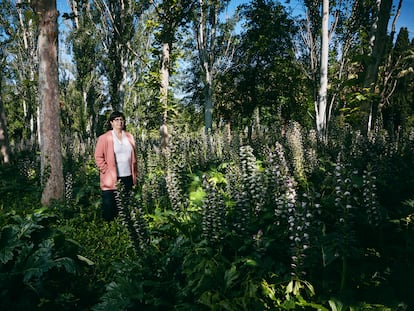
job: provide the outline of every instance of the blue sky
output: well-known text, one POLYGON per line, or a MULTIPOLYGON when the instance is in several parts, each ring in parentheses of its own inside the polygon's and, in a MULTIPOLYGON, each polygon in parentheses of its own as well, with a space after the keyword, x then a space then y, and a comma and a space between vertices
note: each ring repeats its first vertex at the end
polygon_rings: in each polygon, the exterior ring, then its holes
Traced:
MULTIPOLYGON (((398 18, 396 30, 398 34, 398 32, 401 27, 407 27, 409 31, 410 38, 414 38, 414 1, 412 0, 403 0, 402 8, 400 17, 398 18)), ((397 4, 396 1, 394 0, 394 3, 397 4)))
MULTIPOLYGON (((402 4, 401 14, 397 22, 396 32, 398 33, 401 27, 407 27, 409 31, 410 38, 414 38, 414 0, 403 0, 403 6, 402 4)), ((65 12, 69 12, 68 4, 68 0, 57 0, 57 7, 61 14, 61 15, 65 12)), ((229 14, 234 10, 236 6, 240 4, 249 2, 249 0, 231 0, 228 10, 229 14)), ((301 8, 301 5, 294 5, 298 2, 295 0, 291 0, 291 5, 296 11, 300 12, 301 8)), ((398 0, 394 0, 394 4, 396 5, 398 4, 398 0)), ((280 0, 281 3, 284 3, 284 0, 280 0)), ((392 19, 389 23, 391 24, 392 19)))
MULTIPOLYGON (((413 39, 414 37, 414 0, 403 0, 402 8, 401 9, 401 13, 397 21, 396 29, 396 33, 398 33, 401 27, 407 27, 409 32, 410 38, 413 39)), ((236 8, 240 4, 250 2, 249 0, 231 0, 228 11, 230 12, 236 8)), ((291 0, 290 5, 294 10, 294 14, 299 14, 302 9, 302 5, 295 0, 291 0)), ((398 3, 398 0, 393 0, 395 7, 398 3)), ((284 0, 279 0, 283 5, 285 2, 284 0)), ((391 27, 392 18, 389 23, 391 27)))

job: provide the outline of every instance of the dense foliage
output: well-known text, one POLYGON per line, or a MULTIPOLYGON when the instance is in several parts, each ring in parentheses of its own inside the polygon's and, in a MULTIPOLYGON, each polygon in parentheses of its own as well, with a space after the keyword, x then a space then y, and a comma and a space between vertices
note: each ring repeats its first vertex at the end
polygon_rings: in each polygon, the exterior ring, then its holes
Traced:
POLYGON ((0 269, 1 307, 6 310, 189 310, 364 310, 407 310, 414 302, 410 291, 413 274, 414 246, 413 214, 414 164, 414 142, 411 136, 404 137, 396 144, 383 134, 368 139, 356 132, 342 131, 327 145, 317 145, 313 131, 307 132, 296 123, 291 123, 285 133, 270 135, 258 132, 249 143, 241 134, 229 141, 221 132, 212 136, 186 132, 172 140, 166 153, 159 153, 150 139, 139 138, 136 146, 140 161, 140 177, 131 202, 118 197, 119 218, 108 224, 101 219, 98 173, 91 159, 91 152, 73 154, 65 160, 66 199, 47 209, 40 209, 37 205, 39 194, 38 160, 33 153, 21 154, 15 163, 1 168, 0 269))

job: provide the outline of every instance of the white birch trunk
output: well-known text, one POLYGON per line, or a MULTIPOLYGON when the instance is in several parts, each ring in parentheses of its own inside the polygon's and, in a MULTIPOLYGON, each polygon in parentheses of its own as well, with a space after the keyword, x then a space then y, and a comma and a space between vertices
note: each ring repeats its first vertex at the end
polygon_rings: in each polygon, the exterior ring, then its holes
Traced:
POLYGON ((170 48, 168 43, 164 42, 162 45, 162 56, 160 70, 160 101, 163 108, 163 112, 165 117, 167 116, 168 94, 169 80, 169 74, 170 52, 170 48))
MULTIPOLYGON (((27 26, 24 22, 24 14, 20 6, 16 7, 18 13, 23 43, 24 50, 27 54, 24 56, 22 56, 21 63, 22 68, 28 68, 28 74, 30 81, 35 81, 35 70, 36 66, 35 64, 37 57, 35 47, 35 43, 36 41, 34 37, 35 32, 34 29, 34 23, 32 19, 29 19, 27 26)), ((22 98, 22 102, 24 118, 25 120, 29 119, 29 123, 25 123, 25 126, 29 126, 30 130, 30 143, 31 145, 35 142, 36 138, 36 130, 34 125, 35 123, 33 112, 29 115, 29 106, 32 104, 26 100, 28 94, 24 94, 22 98)), ((18 70, 21 81, 25 80, 24 74, 23 70, 18 70)), ((22 92, 31 92, 25 87, 26 90, 22 92)), ((22 0, 19 0, 18 3, 22 5, 22 0)))
POLYGON ((168 142, 168 129, 167 125, 168 101, 169 75, 170 53, 170 46, 168 42, 163 42, 162 47, 162 57, 160 69, 160 99, 161 105, 163 109, 162 122, 160 129, 160 133, 161 149, 164 150, 167 148, 168 142))
POLYGON ((327 100, 328 78, 328 65, 329 43, 329 0, 323 0, 322 13, 321 45, 321 52, 320 75, 320 85, 319 89, 318 102, 315 108, 316 112, 316 120, 317 130, 321 138, 325 140, 326 139, 327 121, 327 100))

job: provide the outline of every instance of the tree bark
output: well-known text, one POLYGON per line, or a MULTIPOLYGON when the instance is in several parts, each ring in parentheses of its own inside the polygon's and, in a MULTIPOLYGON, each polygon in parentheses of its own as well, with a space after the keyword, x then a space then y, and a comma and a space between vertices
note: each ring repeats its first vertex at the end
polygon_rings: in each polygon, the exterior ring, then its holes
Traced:
MULTIPOLYGON (((8 137, 7 124, 2 97, 0 94, 0 163, 4 163, 5 164, 9 163, 10 159, 10 149, 8 137)), ((1 56, 0 63, 0 88, 1 90, 3 79, 3 71, 5 58, 4 57, 2 49, 0 47, 0 58, 1 56)))
POLYGON ((34 8, 39 16, 39 30, 38 43, 39 65, 39 107, 40 105, 39 126, 40 149, 42 184, 43 188, 41 202, 44 206, 49 206, 53 199, 59 200, 63 198, 64 192, 64 183, 60 131, 60 111, 58 81, 58 29, 57 18, 59 13, 56 9, 56 0, 40 0, 33 3, 34 8))
POLYGON ((215 55, 216 31, 218 16, 218 3, 214 2, 212 4, 208 4, 205 0, 199 0, 199 14, 197 38, 197 42, 201 71, 203 75, 202 79, 203 79, 205 99, 204 113, 205 129, 206 133, 212 132, 212 119, 214 102, 213 99, 213 81, 215 73, 214 71, 215 55), (211 15, 207 15, 209 10, 211 15))
POLYGON ((163 42, 162 45, 162 56, 160 70, 160 99, 164 112, 165 115, 168 103, 168 98, 169 76, 170 54, 170 44, 167 42, 163 42))
POLYGON ((321 45, 321 52, 320 75, 320 82, 318 100, 318 105, 319 106, 315 107, 316 111, 316 120, 317 130, 321 138, 324 140, 326 139, 327 121, 327 98, 328 76, 328 64, 329 42, 329 0, 323 0, 322 13, 321 45))
POLYGON ((204 91, 205 97, 205 106, 204 113, 205 129, 206 133, 210 133, 212 131, 213 109, 213 87, 212 83, 213 83, 212 73, 209 71, 205 73, 206 77, 205 78, 205 93, 204 91))
MULTIPOLYGON (((1 96, 0 98, 0 163, 4 163, 5 164, 9 163, 10 159, 10 149, 8 137, 6 118, 4 110, 3 102, 1 96)), ((0 87, 2 78, 0 76, 0 87)))
POLYGON ((160 100, 163 111, 162 119, 161 123, 160 132, 161 150, 165 151, 168 143, 168 129, 167 125, 168 101, 169 75, 170 57, 170 44, 167 42, 162 42, 162 56, 160 70, 160 100))
MULTIPOLYGON (((369 88, 371 92, 375 92, 375 86, 377 81, 380 64, 385 50, 388 23, 390 18, 390 14, 393 0, 377 0, 376 3, 374 21, 371 28, 370 41, 370 61, 367 67, 363 87, 365 88, 369 88)), ((369 113, 367 125, 367 133, 369 133, 375 120, 375 109, 377 108, 371 100, 369 109, 369 113)))
MULTIPOLYGON (((26 80, 32 82, 36 81, 37 60, 36 47, 36 33, 34 19, 29 19, 25 23, 25 17, 24 0, 18 0, 16 8, 19 19, 20 30, 22 38, 22 53, 16 66, 21 66, 17 71, 21 82, 26 80)), ((24 117, 24 124, 23 139, 29 141, 30 146, 34 145, 38 140, 37 113, 38 108, 35 94, 37 94, 33 83, 23 83, 19 93, 20 93, 24 117)))
MULTIPOLYGON (((383 76, 382 83, 380 98, 377 109, 377 116, 381 117, 382 113, 382 110, 394 92, 397 84, 397 80, 393 78, 395 71, 398 67, 395 62, 393 65, 393 53, 389 53, 386 60, 384 67, 384 72, 383 76)), ((394 38, 396 31, 395 29, 397 21, 401 13, 401 11, 403 0, 399 0, 395 14, 391 25, 390 42, 394 42, 394 38)))

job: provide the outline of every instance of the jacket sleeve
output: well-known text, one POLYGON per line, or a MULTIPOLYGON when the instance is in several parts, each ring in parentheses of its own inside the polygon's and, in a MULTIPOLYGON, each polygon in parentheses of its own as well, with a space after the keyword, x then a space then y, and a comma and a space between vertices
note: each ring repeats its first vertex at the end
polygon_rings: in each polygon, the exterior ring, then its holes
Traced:
POLYGON ((105 141, 104 136, 100 136, 98 139, 97 146, 96 144, 95 152, 94 156, 96 164, 98 167, 101 173, 105 173, 108 168, 108 164, 106 160, 105 151, 106 148, 105 147, 106 139, 105 141))

